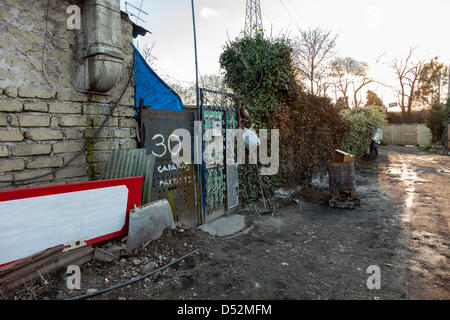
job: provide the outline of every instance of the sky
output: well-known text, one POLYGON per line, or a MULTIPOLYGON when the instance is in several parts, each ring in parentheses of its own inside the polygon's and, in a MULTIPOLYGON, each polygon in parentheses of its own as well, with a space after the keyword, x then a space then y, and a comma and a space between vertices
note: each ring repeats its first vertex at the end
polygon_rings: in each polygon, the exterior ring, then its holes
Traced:
MULTIPOLYGON (((275 35, 282 33, 295 37, 298 33, 298 29, 320 26, 331 30, 338 35, 337 57, 351 57, 369 64, 369 75, 381 82, 392 86, 396 85, 395 75, 389 65, 395 57, 401 58, 407 55, 411 46, 416 46, 415 59, 439 57, 442 62, 450 63, 450 42, 445 38, 450 28, 450 0, 274 0, 261 0, 263 26, 266 31, 275 35)), ((186 84, 195 80, 195 68, 191 4, 191 0, 143 0, 142 8, 148 15, 142 14, 139 23, 153 33, 138 39, 139 48, 154 45, 153 54, 157 60, 156 64, 160 75, 167 81, 176 81, 186 84)), ((199 65, 200 75, 220 73, 219 57, 227 41, 235 39, 244 27, 246 0, 195 0, 199 65)), ((398 101, 391 88, 377 84, 366 87, 373 90, 382 98, 386 104, 398 101)), ((142 0, 126 0, 139 8, 142 0)), ((122 8, 125 12, 125 1, 121 0, 122 8)))

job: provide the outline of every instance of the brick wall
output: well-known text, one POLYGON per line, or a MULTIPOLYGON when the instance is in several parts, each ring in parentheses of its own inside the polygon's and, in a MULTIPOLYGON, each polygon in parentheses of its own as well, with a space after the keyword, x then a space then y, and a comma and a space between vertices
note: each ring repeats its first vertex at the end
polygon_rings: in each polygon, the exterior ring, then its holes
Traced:
MULTIPOLYGON (((76 91, 73 84, 77 62, 77 53, 78 31, 67 30, 66 25, 67 16, 66 11, 68 5, 75 4, 82 6, 83 1, 51 1, 48 23, 48 37, 45 41, 47 0, 0 0, 0 180, 21 179, 46 173, 68 162, 86 143, 103 121, 111 105, 115 103, 127 82, 132 68, 132 26, 127 16, 122 13, 122 31, 123 49, 125 56, 124 66, 120 80, 108 95, 87 94, 76 91), (43 65, 43 46, 47 41, 45 57, 43 65)), ((104 163, 109 160, 112 150, 136 148, 134 113, 134 89, 132 84, 126 92, 118 108, 94 144, 66 168, 52 175, 29 182, 0 184, 0 189, 48 184, 85 181, 98 178, 102 171, 104 163)))

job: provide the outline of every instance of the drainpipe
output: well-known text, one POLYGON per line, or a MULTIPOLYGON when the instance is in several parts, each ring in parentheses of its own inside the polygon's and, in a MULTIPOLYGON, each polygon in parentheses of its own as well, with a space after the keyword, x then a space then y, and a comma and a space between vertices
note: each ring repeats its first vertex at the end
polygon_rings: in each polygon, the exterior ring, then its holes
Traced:
POLYGON ((83 42, 81 73, 78 78, 78 83, 82 91, 105 93, 111 90, 116 83, 121 73, 124 57, 122 49, 120 0, 85 0, 83 14, 83 42))

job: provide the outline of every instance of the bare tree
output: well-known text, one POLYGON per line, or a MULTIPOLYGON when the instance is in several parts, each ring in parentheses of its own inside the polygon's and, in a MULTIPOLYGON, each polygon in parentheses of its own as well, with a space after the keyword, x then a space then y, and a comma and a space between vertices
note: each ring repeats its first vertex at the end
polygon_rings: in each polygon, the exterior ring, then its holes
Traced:
POLYGON ((412 107, 415 99, 415 91, 418 84, 419 79, 421 71, 424 65, 424 60, 413 61, 413 54, 415 50, 415 47, 411 47, 408 55, 405 60, 395 58, 391 66, 395 73, 398 81, 399 81, 400 87, 397 91, 399 97, 398 99, 399 105, 402 111, 403 120, 410 116, 412 107))
POLYGON ((168 82, 168 84, 180 97, 183 102, 184 105, 195 105, 196 103, 196 88, 194 83, 190 84, 183 85, 179 83, 172 81, 173 82, 168 82))
POLYGON ((311 94, 316 95, 321 94, 323 91, 324 78, 326 78, 327 69, 326 66, 329 59, 333 57, 338 35, 333 35, 331 31, 319 27, 313 28, 315 29, 300 30, 300 34, 294 41, 294 53, 298 69, 300 76, 308 82, 311 94))
POLYGON ((343 96, 345 102, 348 103, 349 99, 349 90, 353 87, 353 106, 358 107, 362 104, 358 96, 359 92, 368 84, 375 82, 375 80, 367 76, 368 63, 356 60, 347 56, 346 58, 335 58, 330 64, 331 71, 330 75, 334 80, 335 87, 343 96))
MULTIPOLYGON (((168 79, 169 86, 180 96, 182 100, 185 105, 196 105, 196 88, 195 83, 183 83, 168 79)), ((201 76, 199 80, 200 87, 211 90, 216 91, 230 91, 226 86, 223 81, 223 77, 221 75, 211 74, 207 74, 201 76)))
POLYGON ((358 93, 367 85, 371 83, 375 82, 375 80, 371 78, 370 78, 365 75, 361 78, 359 83, 355 82, 353 83, 354 89, 354 107, 358 108, 359 107, 361 106, 362 101, 358 99, 358 93))
POLYGON ((152 45, 146 45, 141 51, 141 53, 146 62, 153 68, 157 67, 156 66, 156 64, 157 58, 153 55, 152 54, 155 44, 155 43, 150 44, 152 45))
POLYGON ((339 91, 342 95, 346 104, 349 102, 348 95, 348 91, 350 88, 351 83, 351 79, 349 75, 351 75, 356 66, 356 60, 346 57, 348 58, 335 58, 330 64, 330 71, 331 69, 330 75, 334 80, 334 85, 337 91, 339 91))
POLYGON ((205 74, 207 75, 202 75, 200 78, 200 86, 207 89, 215 91, 223 92, 228 90, 225 85, 223 77, 219 74, 205 74))

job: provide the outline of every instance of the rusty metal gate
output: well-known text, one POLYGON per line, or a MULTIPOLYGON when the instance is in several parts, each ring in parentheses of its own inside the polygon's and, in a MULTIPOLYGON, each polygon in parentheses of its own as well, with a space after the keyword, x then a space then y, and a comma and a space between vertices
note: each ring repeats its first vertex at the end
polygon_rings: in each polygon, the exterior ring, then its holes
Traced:
POLYGON ((227 165, 225 160, 226 152, 226 148, 229 143, 226 139, 226 129, 238 129, 238 115, 234 104, 234 100, 231 94, 204 89, 200 90, 203 131, 211 130, 211 136, 205 135, 203 143, 204 158, 202 187, 203 191, 203 222, 207 223, 225 214, 238 208, 239 204, 238 177, 238 168, 237 164, 233 164, 227 165), (214 142, 214 137, 222 137, 223 143, 221 150, 216 150, 210 147, 214 142))
POLYGON ((151 202, 163 199, 167 199, 171 206, 176 224, 177 223, 193 226, 198 225, 198 219, 195 194, 195 178, 193 161, 188 164, 176 165, 172 160, 171 154, 177 146, 174 145, 172 137, 175 129, 187 129, 191 134, 191 142, 193 146, 195 114, 188 112, 144 109, 142 112, 143 136, 144 145, 148 154, 153 154, 156 158, 152 188, 150 198, 151 202))

